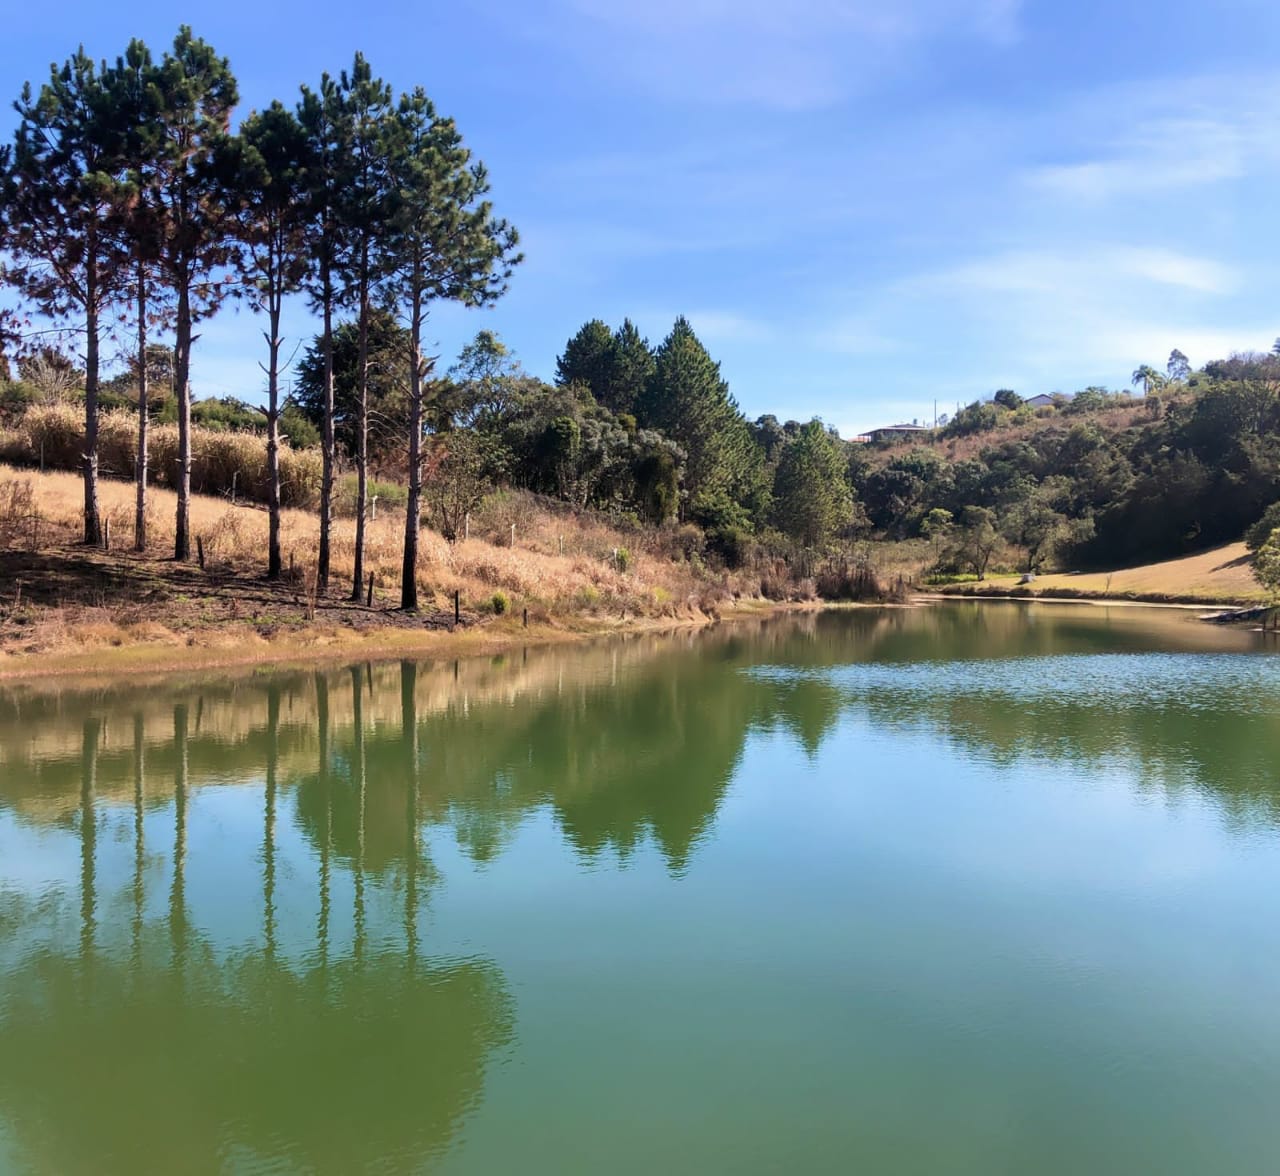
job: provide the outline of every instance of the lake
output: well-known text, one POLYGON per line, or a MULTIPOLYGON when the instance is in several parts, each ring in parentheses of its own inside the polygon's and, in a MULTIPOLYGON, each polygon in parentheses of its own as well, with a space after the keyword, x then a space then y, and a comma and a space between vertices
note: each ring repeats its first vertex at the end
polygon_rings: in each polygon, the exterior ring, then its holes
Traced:
POLYGON ((222 679, 0 688, 0 1173, 226 1172, 1091 1174, 1274 1173, 1280 1151, 1280 644, 1272 637, 1211 627, 1178 610, 964 601, 916 609, 834 611, 717 626, 707 631, 443 663, 389 663, 222 679))

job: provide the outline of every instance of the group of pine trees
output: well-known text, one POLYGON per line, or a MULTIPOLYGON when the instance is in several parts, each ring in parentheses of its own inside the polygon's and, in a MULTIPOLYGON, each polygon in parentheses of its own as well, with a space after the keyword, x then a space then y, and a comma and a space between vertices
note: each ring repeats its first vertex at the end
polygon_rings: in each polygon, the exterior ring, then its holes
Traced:
MULTIPOLYGON (((95 63, 81 49, 15 103, 20 122, 11 143, 0 147, 0 274, 30 313, 75 338, 84 392, 84 542, 99 545, 98 430, 103 401, 114 402, 102 352, 126 322, 138 416, 135 547, 147 548, 148 426, 155 408, 151 357, 164 350, 177 430, 175 558, 191 559, 192 351, 204 323, 231 299, 246 303, 262 325, 269 535, 266 575, 282 575, 280 461, 282 416, 304 411, 321 435, 317 589, 329 591, 336 476, 344 456, 356 469, 353 599, 361 595, 371 465, 377 462, 389 423, 398 437, 397 469, 407 484, 401 604, 417 608, 417 530, 427 490, 444 531, 452 531, 469 495, 423 486, 429 436, 435 433, 429 467, 477 487, 500 481, 559 496, 576 505, 618 508, 657 524, 677 515, 706 529, 713 546, 734 559, 750 536, 772 525, 815 547, 851 524, 856 513, 839 440, 817 421, 778 435, 745 420, 718 367, 683 317, 654 349, 629 319, 616 331, 594 319, 572 336, 557 364, 554 388, 517 371, 497 337, 482 331, 450 379, 436 376, 422 346, 426 316, 438 299, 483 307, 500 297, 520 256, 516 231, 492 212, 487 174, 420 88, 397 97, 359 53, 350 68, 302 90, 292 108, 278 101, 233 123, 239 96, 229 62, 184 26, 159 58, 136 39, 114 63, 95 63), (321 328, 301 364, 297 405, 281 395, 288 353, 280 324, 290 299, 304 301, 321 328)), ((0 348, 19 332, 13 313, 0 316, 0 348)))
POLYGON ((805 546, 819 546, 856 521, 855 502, 845 475, 844 444, 819 421, 782 427, 771 416, 750 424, 738 407, 720 370, 683 316, 653 351, 628 319, 614 332, 601 319, 588 322, 569 340, 557 363, 557 383, 587 387, 597 402, 671 439, 683 450, 683 510, 686 518, 704 526, 725 555, 733 556, 747 534, 772 525, 805 546))
MULTIPOLYGON (((278 101, 231 126, 239 94, 229 63, 184 25, 160 59, 136 39, 112 65, 77 52, 38 89, 26 85, 16 105, 20 121, 12 143, 0 148, 0 252, 8 259, 2 275, 31 311, 81 336, 85 390, 84 541, 100 543, 97 454, 103 340, 111 325, 127 315, 135 331, 139 411, 135 544, 146 546, 148 351, 157 328, 171 334, 179 438, 175 558, 190 560, 191 357, 200 324, 230 298, 242 298, 263 317, 270 525, 268 575, 281 575, 279 466, 283 309, 287 299, 305 299, 321 320, 323 468, 317 577, 320 592, 329 588, 336 451, 334 420, 334 341, 337 316, 353 315, 356 353, 355 411, 350 449, 358 477, 353 595, 358 598, 363 577, 369 417, 369 336, 375 312, 391 310, 406 326, 409 463, 402 605, 416 608, 416 558, 429 361, 422 348, 428 308, 440 299, 478 307, 499 298, 519 257, 516 230, 492 213, 486 170, 472 159, 452 120, 439 114, 421 88, 397 97, 358 53, 350 69, 305 87, 292 109, 278 101)), ((12 316, 5 316, 0 331, 14 333, 12 316)))

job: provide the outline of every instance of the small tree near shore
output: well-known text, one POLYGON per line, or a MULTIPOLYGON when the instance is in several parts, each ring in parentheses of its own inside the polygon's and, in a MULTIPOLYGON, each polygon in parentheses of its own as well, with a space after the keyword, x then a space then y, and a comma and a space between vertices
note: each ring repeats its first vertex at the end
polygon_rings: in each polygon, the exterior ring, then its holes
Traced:
POLYGON ((1258 550, 1254 562, 1254 576, 1269 593, 1273 602, 1280 600, 1280 526, 1272 530, 1268 539, 1258 550))

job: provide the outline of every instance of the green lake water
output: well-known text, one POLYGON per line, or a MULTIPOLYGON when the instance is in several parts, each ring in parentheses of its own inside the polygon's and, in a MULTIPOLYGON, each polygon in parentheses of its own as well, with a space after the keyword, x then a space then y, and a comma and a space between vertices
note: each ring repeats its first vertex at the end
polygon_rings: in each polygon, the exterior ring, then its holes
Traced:
POLYGON ((1216 629, 1181 611, 961 602, 920 609, 829 612, 567 650, 531 650, 488 661, 386 664, 215 680, 0 690, 0 1172, 75 1174, 236 1172, 1082 1174, 1270 1174, 1280 1170, 1280 649, 1275 638, 1216 629))

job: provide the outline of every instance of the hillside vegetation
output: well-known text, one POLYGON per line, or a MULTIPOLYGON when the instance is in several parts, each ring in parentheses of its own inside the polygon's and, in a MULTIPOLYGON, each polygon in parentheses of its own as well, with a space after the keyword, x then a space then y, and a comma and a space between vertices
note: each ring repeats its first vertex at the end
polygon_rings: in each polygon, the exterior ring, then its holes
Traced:
MULTIPOLYGON (((439 305, 492 306, 524 259, 516 229, 494 210, 487 172, 450 118, 417 87, 398 96, 361 53, 299 98, 239 114, 240 93, 230 63, 185 25, 158 57, 139 40, 101 69, 81 50, 19 96, 14 139, 0 148, 0 277, 15 299, 0 308, 0 459, 33 469, 72 468, 83 476, 81 540, 99 549, 110 520, 99 476, 136 479, 131 545, 146 554, 165 536, 178 563, 192 563, 207 523, 192 517, 191 493, 263 503, 269 524, 252 548, 270 584, 314 574, 320 596, 361 596, 368 577, 396 580, 387 507, 399 509, 399 606, 408 615, 433 602, 441 539, 458 541, 493 502, 540 501, 546 514, 616 531, 616 546, 657 554, 729 584, 740 574, 768 596, 881 597, 868 542, 915 543, 927 552, 915 570, 935 580, 1013 569, 1115 567, 1181 557, 1239 539, 1280 497, 1280 354, 1235 356, 1194 369, 1182 351, 1172 351, 1163 374, 1146 363, 1132 374, 1143 398, 1098 387, 1026 401, 1010 388, 974 402, 906 448, 850 443, 819 420, 747 419, 717 361, 683 315, 653 344, 631 322, 592 318, 567 337, 550 380, 524 370, 495 332, 482 329, 448 367, 426 347, 426 323, 439 305), (197 399, 192 378, 195 344, 232 299, 249 308, 256 320, 242 335, 266 376, 263 408, 234 397, 197 399), (284 339, 288 308, 310 306, 319 335, 284 339), (318 539, 312 547, 284 511, 314 507, 318 539), (172 527, 160 527, 150 487, 174 490, 172 527)), ((1253 544, 1262 581, 1280 590, 1280 527, 1273 526, 1253 544)))
MULTIPOLYGON (((424 530, 420 563, 421 613, 409 615, 397 610, 403 511, 385 510, 366 526, 366 565, 374 581, 373 605, 315 593, 316 515, 297 509, 282 512, 286 575, 275 585, 261 578, 261 556, 267 533, 267 514, 255 505, 202 495, 192 497, 192 521, 206 560, 204 568, 116 549, 106 552, 78 545, 82 486, 71 473, 37 473, 0 466, 0 669, 7 659, 29 671, 72 655, 117 647, 180 647, 187 666, 210 660, 243 660, 381 642, 388 648, 422 648, 423 634, 454 628, 455 592, 462 609, 462 630, 544 639, 566 634, 704 621, 759 597, 760 576, 709 569, 701 559, 681 556, 679 534, 623 532, 594 517, 558 512, 553 504, 524 493, 495 494, 475 513, 469 538, 451 542, 424 530)), ((104 523, 127 537, 134 490, 129 483, 103 480, 100 488, 104 523)), ((157 544, 164 544, 172 524, 173 492, 158 488, 150 502, 157 544)), ((334 526, 334 563, 339 572, 349 570, 354 548, 354 523, 349 519, 334 526)))
POLYGON ((873 529, 886 538, 927 541, 927 569, 938 576, 969 574, 983 580, 993 570, 1111 569, 1174 559, 1238 540, 1280 497, 1280 356, 1245 355, 1209 364, 1184 378, 1152 386, 1141 401, 1121 394, 1080 395, 1061 406, 1037 411, 1013 403, 973 405, 922 444, 859 448, 850 454, 850 476, 873 529))

